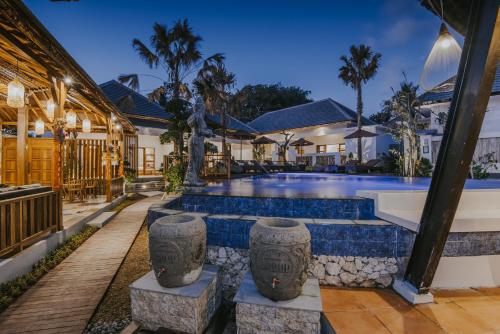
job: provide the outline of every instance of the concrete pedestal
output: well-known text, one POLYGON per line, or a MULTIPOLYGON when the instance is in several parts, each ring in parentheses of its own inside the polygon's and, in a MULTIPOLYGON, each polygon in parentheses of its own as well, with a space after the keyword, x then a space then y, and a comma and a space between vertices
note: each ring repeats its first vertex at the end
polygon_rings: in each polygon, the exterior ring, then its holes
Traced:
POLYGON ((261 295, 258 291, 250 272, 247 272, 234 299, 237 304, 236 309, 236 322, 239 334, 252 334, 291 333, 314 334, 320 333, 320 316, 322 309, 319 284, 317 279, 308 279, 303 288, 301 295, 291 300, 275 302, 261 295))
POLYGON ((214 265, 204 265, 199 279, 190 285, 174 288, 165 288, 159 285, 152 271, 136 281, 130 286, 131 292, 132 320, 140 324, 142 328, 155 331, 161 328, 188 333, 202 333, 210 322, 221 302, 221 278, 219 274, 219 267, 214 265))

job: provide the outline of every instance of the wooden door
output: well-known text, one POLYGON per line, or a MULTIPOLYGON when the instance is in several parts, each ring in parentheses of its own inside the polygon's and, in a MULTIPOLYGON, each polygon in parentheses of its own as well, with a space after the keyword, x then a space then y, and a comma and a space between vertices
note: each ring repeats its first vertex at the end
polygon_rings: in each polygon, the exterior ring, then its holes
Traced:
POLYGON ((54 154, 54 139, 29 138, 29 164, 30 168, 29 171, 29 183, 37 183, 48 186, 52 186, 52 178, 53 170, 52 161, 54 154))
POLYGON ((10 185, 17 185, 17 138, 7 138, 3 137, 2 168, 2 183, 10 185))

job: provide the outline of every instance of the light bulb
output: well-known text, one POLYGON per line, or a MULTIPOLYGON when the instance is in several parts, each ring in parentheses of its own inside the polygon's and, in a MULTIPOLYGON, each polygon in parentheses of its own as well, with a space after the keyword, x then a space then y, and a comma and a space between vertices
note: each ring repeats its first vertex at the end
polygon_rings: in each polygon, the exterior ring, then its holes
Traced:
POLYGON ((91 131, 91 121, 87 118, 82 121, 82 132, 85 133, 90 133, 91 131))
POLYGON ((461 47, 449 32, 445 24, 443 22, 440 27, 440 31, 438 37, 433 46, 425 62, 420 78, 420 87, 427 91, 437 91, 448 90, 454 85, 462 51, 461 47))
POLYGON ((55 108, 56 106, 52 98, 49 98, 46 102, 46 113, 47 117, 49 120, 53 120, 54 118, 55 108))
POLYGON ((35 123, 35 134, 38 135, 43 135, 45 133, 44 122, 41 120, 37 120, 35 123))
POLYGON ((7 89, 7 105, 13 108, 20 108, 24 107, 25 102, 25 98, 24 96, 25 90, 24 85, 20 82, 18 78, 16 77, 13 81, 9 82, 7 89))
POLYGON ((66 126, 68 129, 72 129, 76 128, 76 120, 77 118, 76 113, 72 112, 74 111, 69 111, 66 115, 66 126))

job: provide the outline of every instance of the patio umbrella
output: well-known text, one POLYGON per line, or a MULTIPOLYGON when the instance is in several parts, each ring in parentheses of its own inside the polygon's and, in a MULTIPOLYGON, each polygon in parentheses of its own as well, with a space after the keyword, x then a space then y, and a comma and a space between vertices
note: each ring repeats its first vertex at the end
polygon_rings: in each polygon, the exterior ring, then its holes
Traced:
POLYGON ((240 140, 240 160, 242 160, 242 141, 244 140, 248 140, 255 139, 256 136, 253 134, 247 131, 243 130, 240 129, 227 135, 231 138, 238 139, 240 140))
POLYGON ((357 129, 357 130, 350 134, 344 137, 344 139, 354 139, 361 138, 378 136, 378 134, 361 129, 357 129))
POLYGON ((276 141, 265 136, 263 136, 261 137, 256 139, 252 141, 252 144, 257 145, 272 144, 276 143, 276 141))
POLYGON ((292 146, 300 147, 301 148, 300 151, 301 154, 300 155, 302 158, 302 147, 306 146, 310 146, 314 145, 314 143, 307 140, 303 138, 299 138, 301 139, 296 140, 289 144, 292 146))

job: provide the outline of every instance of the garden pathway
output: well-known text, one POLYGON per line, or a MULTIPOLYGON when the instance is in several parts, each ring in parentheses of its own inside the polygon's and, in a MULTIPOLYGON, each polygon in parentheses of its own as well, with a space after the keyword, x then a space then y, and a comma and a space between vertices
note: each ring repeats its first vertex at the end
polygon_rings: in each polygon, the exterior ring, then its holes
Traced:
POLYGON ((150 205, 160 200, 159 196, 144 199, 125 208, 106 225, 85 242, 66 259, 26 292, 13 304, 0 315, 0 334, 15 333, 81 333, 85 328, 93 313, 114 277, 143 223, 150 205))

